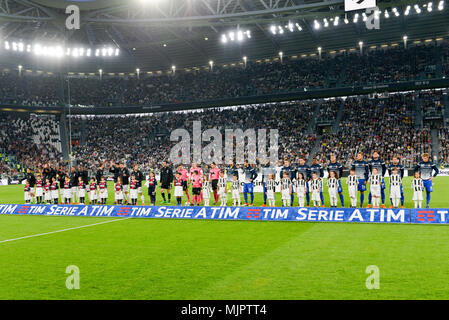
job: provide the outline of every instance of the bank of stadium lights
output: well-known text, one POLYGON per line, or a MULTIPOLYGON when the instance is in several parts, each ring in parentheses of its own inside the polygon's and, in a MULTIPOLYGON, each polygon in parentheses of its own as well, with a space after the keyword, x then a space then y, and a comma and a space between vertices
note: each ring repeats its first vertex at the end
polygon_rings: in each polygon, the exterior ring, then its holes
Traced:
MULTIPOLYGON (((93 52, 91 48, 85 48, 81 47, 69 48, 64 49, 62 46, 56 45, 44 45, 37 43, 32 45, 30 44, 25 44, 22 42, 16 42, 4 41, 4 46, 5 50, 17 52, 22 52, 33 53, 37 56, 53 57, 60 58, 64 56, 81 57, 91 57, 92 53, 93 52)), ((95 56, 100 57, 104 57, 119 56, 119 48, 105 47, 103 48, 95 50, 95 56)))
POLYGON ((251 31, 249 30, 244 31, 238 30, 234 30, 236 31, 231 31, 226 34, 222 34, 221 37, 221 41, 222 43, 235 42, 241 42, 245 40, 246 39, 250 39, 251 37, 251 31))
POLYGON ((272 34, 274 35, 279 34, 283 34, 284 32, 284 30, 288 30, 290 32, 301 31, 303 30, 300 24, 298 23, 289 22, 288 24, 284 26, 278 25, 271 25, 269 29, 272 34))

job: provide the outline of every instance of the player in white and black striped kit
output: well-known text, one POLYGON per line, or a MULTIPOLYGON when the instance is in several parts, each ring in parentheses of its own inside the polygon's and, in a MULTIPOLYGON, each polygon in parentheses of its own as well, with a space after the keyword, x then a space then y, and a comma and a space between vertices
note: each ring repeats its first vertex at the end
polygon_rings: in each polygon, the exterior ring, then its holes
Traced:
POLYGON ((304 207, 305 205, 305 200, 307 189, 307 182, 304 178, 304 177, 302 173, 298 173, 297 176, 297 177, 294 183, 295 190, 298 198, 298 206, 300 207, 304 207))
POLYGON ((422 208, 423 195, 424 185, 423 180, 420 176, 420 174, 417 170, 414 175, 414 178, 412 182, 413 198, 413 200, 415 204, 415 208, 422 208))
POLYGON ((357 195, 358 183, 358 178, 355 173, 355 170, 351 168, 349 176, 347 177, 346 182, 348 186, 348 191, 351 203, 351 208, 356 208, 357 206, 357 195))
POLYGON ((290 197, 291 199, 292 188, 291 190, 292 184, 292 182, 289 176, 288 172, 284 172, 283 177, 281 181, 281 193, 283 206, 285 207, 289 206, 291 202, 290 197))
POLYGON ((238 205, 239 207, 241 204, 240 187, 240 183, 238 179, 238 173, 234 173, 233 178, 231 185, 231 188, 233 203, 234 206, 238 205))
POLYGON ((381 190, 382 176, 379 174, 377 168, 372 168, 372 173, 369 178, 368 181, 370 185, 370 192, 372 195, 373 207, 378 209, 380 204, 381 190))
POLYGON ((224 171, 220 172, 220 176, 218 180, 219 193, 220 201, 220 205, 222 206, 226 206, 227 198, 227 181, 224 176, 224 171))
POLYGON ((314 206, 315 207, 319 207, 324 204, 321 204, 321 196, 322 184, 322 180, 318 177, 318 173, 313 171, 312 175, 312 179, 313 180, 309 181, 310 187, 312 194, 312 199, 314 206))
POLYGON ((337 173, 334 171, 330 171, 329 174, 329 178, 327 179, 327 183, 328 191, 330 199, 330 206, 333 207, 337 207, 337 198, 339 183, 337 173))
POLYGON ((398 174, 398 168, 392 168, 392 173, 389 180, 390 180, 390 199, 392 200, 393 206, 394 208, 398 208, 400 203, 401 197, 401 190, 402 180, 400 174, 398 174))
POLYGON ((270 207, 274 207, 275 205, 275 194, 276 182, 274 178, 274 174, 269 174, 268 177, 268 179, 266 183, 266 188, 268 204, 270 207))

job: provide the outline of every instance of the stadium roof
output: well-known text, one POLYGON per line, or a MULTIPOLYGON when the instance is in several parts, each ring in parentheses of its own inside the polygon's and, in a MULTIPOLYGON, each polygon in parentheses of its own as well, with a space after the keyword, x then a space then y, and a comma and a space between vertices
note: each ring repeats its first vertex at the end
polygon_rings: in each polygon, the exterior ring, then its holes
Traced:
POLYGON ((63 66, 66 71, 93 72, 101 68, 107 72, 131 72, 137 68, 143 71, 168 70, 173 64, 178 68, 207 65, 212 60, 216 64, 240 61, 244 55, 250 60, 276 56, 281 51, 286 55, 297 55, 314 52, 321 46, 323 52, 351 48, 363 41, 364 46, 387 43, 401 43, 405 34, 410 41, 449 36, 449 8, 437 9, 439 1, 434 2, 432 12, 426 11, 427 1, 377 1, 380 11, 380 29, 367 30, 361 16, 358 23, 353 23, 354 12, 347 12, 348 24, 343 23, 345 16, 343 0, 320 1, 316 0, 78 0, 0 0, 0 39, 7 41, 39 42, 69 46, 92 47, 111 46, 120 48, 120 55, 116 57, 91 57, 83 59, 67 57, 56 66, 51 59, 37 58, 25 52, 5 55, 3 45, 0 51, 0 62, 22 63, 27 67, 51 68, 63 66), (65 7, 71 4, 77 4, 81 11, 81 29, 69 31, 65 26, 65 7), (221 42, 224 33, 229 38, 229 32, 250 31, 251 38, 246 37, 241 41, 221 42), (283 34, 273 34, 270 30, 273 25, 283 29, 283 34), (413 8, 418 3, 423 12, 419 15, 413 8), (340 16, 340 24, 334 27, 335 16, 340 16), (314 19, 320 23, 320 30, 314 28, 314 19), (286 26, 290 23, 295 26, 293 33, 286 26), (409 15, 404 14, 407 6, 412 6, 409 15), (330 26, 324 27, 323 18, 327 18, 330 26), (397 8, 399 16, 394 15, 392 8, 397 8), (389 14, 389 18, 384 17, 385 9, 389 14))

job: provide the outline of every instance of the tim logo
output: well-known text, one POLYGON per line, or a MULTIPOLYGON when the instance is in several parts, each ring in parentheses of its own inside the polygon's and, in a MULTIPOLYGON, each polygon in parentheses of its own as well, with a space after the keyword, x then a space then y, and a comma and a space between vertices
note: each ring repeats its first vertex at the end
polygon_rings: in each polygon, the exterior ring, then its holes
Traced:
POLYGON ((126 216, 128 215, 131 208, 129 207, 120 207, 119 212, 118 210, 117 216, 126 216))
POLYGON ((421 210, 417 211, 417 221, 422 222, 434 222, 435 220, 435 214, 433 210, 421 210))
POLYGON ((30 208, 30 206, 23 206, 19 209, 18 214, 24 214, 28 213, 28 212, 30 208))
POLYGON ((258 219, 260 217, 261 209, 248 209, 248 211, 247 218, 250 219, 258 219))

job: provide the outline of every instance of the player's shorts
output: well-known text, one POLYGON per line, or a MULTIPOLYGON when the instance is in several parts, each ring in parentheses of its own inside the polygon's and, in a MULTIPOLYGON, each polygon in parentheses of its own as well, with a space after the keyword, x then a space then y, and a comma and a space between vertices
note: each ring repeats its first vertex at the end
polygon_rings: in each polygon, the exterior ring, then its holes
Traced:
POLYGON ((212 190, 215 191, 218 189, 218 179, 215 179, 211 181, 212 190))
POLYGON ((130 198, 133 199, 137 199, 137 189, 131 189, 130 192, 130 198))
POLYGON ((161 189, 170 189, 171 187, 170 188, 170 183, 164 183, 166 182, 162 183, 161 184, 161 189))
POLYGON ((248 193, 253 193, 253 183, 245 183, 243 186, 243 190, 244 194, 245 192, 248 193))
POLYGON ((365 179, 359 179, 358 181, 358 185, 357 190, 360 191, 366 191, 366 185, 363 183, 365 183, 365 179))
POLYGON ((413 195, 413 199, 411 200, 416 201, 423 201, 423 195, 422 191, 415 191, 413 195))
POLYGON ((79 197, 85 197, 85 189, 79 189, 78 194, 79 197))
POLYGON ((378 186, 371 186, 370 189, 370 193, 373 195, 371 196, 380 197, 381 195, 381 187, 380 185, 378 186))
POLYGON ((399 198, 400 198, 401 194, 401 191, 400 186, 390 186, 390 198, 394 199, 399 198))
POLYGON ((106 190, 102 192, 100 190, 99 195, 100 199, 107 199, 108 197, 108 193, 106 190))
POLYGON ((46 192, 44 197, 45 201, 51 201, 52 200, 51 195, 51 193, 50 192, 46 192))
POLYGON ((39 197, 43 196, 43 188, 37 187, 36 190, 36 196, 39 197))
POLYGON ((232 190, 232 199, 233 199, 237 200, 240 199, 240 194, 239 190, 232 190))
POLYGON ((24 200, 27 201, 31 201, 31 197, 30 192, 25 192, 24 195, 24 200))
POLYGON ((71 190, 72 197, 73 196, 78 194, 78 187, 72 187, 71 190))
POLYGON ((71 198, 71 189, 64 189, 63 195, 64 193, 64 198, 69 199, 71 198))
POLYGON ((125 184, 127 185, 123 185, 123 192, 129 192, 129 184, 125 184))
POLYGON ((115 200, 123 200, 123 192, 121 191, 117 192, 115 192, 115 200))
POLYGON ((282 190, 281 196, 282 200, 290 200, 291 194, 290 195, 290 190, 282 190))
POLYGON ((423 185, 427 193, 432 192, 433 192, 433 182, 430 180, 423 180, 423 185))
POLYGON ((95 191, 90 191, 89 194, 89 199, 92 200, 97 200, 97 192, 95 191))
POLYGON ((58 199, 59 197, 58 190, 52 190, 51 192, 53 200, 54 199, 58 199))
POLYGON ((195 187, 196 188, 192 188, 192 194, 195 195, 200 195, 201 191, 201 188, 195 187))

